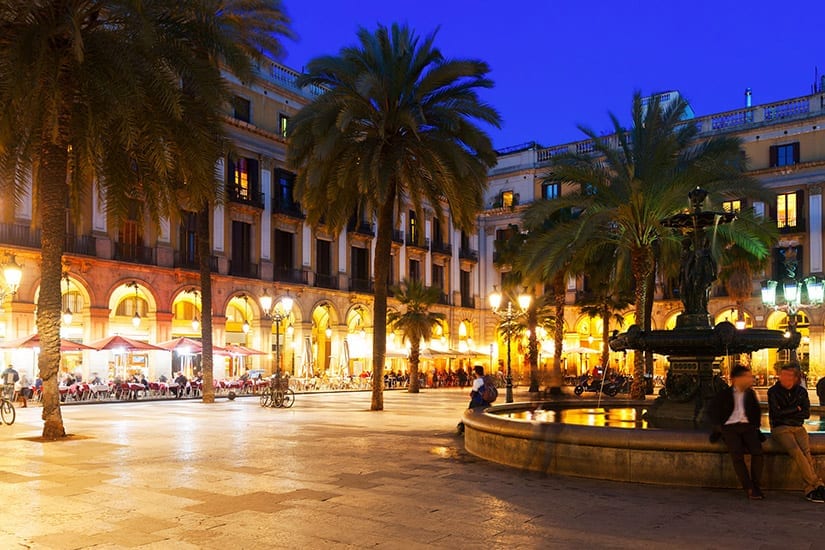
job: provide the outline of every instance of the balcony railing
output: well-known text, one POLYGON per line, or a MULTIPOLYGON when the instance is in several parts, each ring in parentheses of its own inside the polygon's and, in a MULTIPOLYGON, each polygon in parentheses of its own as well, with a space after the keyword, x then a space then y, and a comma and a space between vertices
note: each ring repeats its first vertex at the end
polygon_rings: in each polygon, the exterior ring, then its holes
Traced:
MULTIPOLYGON (((196 271, 200 269, 199 260, 198 255, 179 251, 174 252, 174 267, 184 269, 192 270, 196 271)), ((210 271, 214 273, 218 273, 218 260, 216 256, 210 256, 210 271)))
POLYGON ((432 253, 450 256, 452 253, 452 246, 448 243, 437 241, 432 241, 431 244, 430 249, 432 253))
POLYGON ((349 290, 355 292, 370 293, 374 292, 372 281, 368 279, 353 278, 350 279, 349 290))
POLYGON ((229 268, 229 274, 233 276, 248 278, 259 278, 258 264, 250 262, 242 262, 230 261, 229 268))
POLYGON ((304 270, 279 266, 274 267, 274 280, 277 282, 282 282, 306 285, 307 283, 307 274, 304 270))
POLYGON ((429 249, 430 239, 425 239, 420 237, 416 238, 408 234, 405 242, 406 246, 425 250, 429 249))
POLYGON ((472 296, 463 294, 461 296, 461 307, 466 308, 474 308, 475 306, 474 301, 472 296))
POLYGON ((114 259, 120 261, 150 265, 156 265, 156 256, 154 248, 138 244, 114 242, 114 259))
POLYGON ((443 293, 442 292, 439 296, 438 303, 444 305, 450 305, 450 301, 449 294, 443 293))
POLYGON ((96 242, 94 237, 87 235, 73 235, 71 234, 66 236, 65 246, 64 250, 66 253, 79 255, 96 256, 96 242))
POLYGON ((400 230, 393 230, 393 232, 392 241, 397 243, 399 244, 403 244, 404 240, 404 232, 400 230))
POLYGON ((781 234, 785 234, 802 233, 806 232, 806 219, 799 217, 793 220, 793 224, 789 223, 781 224, 783 225, 778 224, 778 229, 781 234))
POLYGON ((332 289, 337 290, 339 285, 338 284, 338 277, 335 275, 322 274, 316 273, 315 276, 315 286, 321 288, 332 289))
POLYGON ((478 251, 473 249, 467 248, 459 248, 459 256, 460 258, 477 262, 478 260, 478 251))
POLYGON ((353 226, 348 229, 358 234, 369 236, 371 237, 375 236, 375 230, 373 224, 368 222, 362 222, 356 225, 354 223, 353 226))
POLYGON ((29 224, 5 224, 0 224, 0 243, 30 248, 40 248, 40 230, 32 228, 29 224))
POLYGON ((226 190, 228 200, 235 203, 244 204, 262 209, 264 208, 264 198, 261 192, 249 188, 245 188, 238 185, 227 185, 226 190))
POLYGON ((272 205, 272 212, 275 214, 279 214, 298 219, 304 219, 305 217, 301 208, 300 203, 294 202, 283 202, 273 198, 272 205))

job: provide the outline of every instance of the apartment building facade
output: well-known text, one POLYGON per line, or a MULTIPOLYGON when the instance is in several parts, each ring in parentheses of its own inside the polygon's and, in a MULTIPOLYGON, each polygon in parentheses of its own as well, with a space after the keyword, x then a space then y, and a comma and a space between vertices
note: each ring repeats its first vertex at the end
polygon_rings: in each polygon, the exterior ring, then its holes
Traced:
MULTIPOLYGON (((754 279, 752 296, 745 305, 743 313, 747 326, 786 329, 787 314, 762 304, 759 289, 761 279, 783 279, 783 260, 786 255, 796 258, 801 276, 823 275, 823 184, 825 180, 825 95, 820 87, 816 93, 770 104, 753 106, 691 119, 686 123, 697 124, 699 139, 725 134, 739 136, 750 161, 749 172, 777 194, 774 202, 766 203, 743 197, 720 206, 726 209, 735 210, 753 207, 756 212, 776 222, 780 237, 767 268, 754 279)), ((504 238, 510 225, 520 225, 521 213, 533 201, 550 199, 570 191, 555 182, 545 182, 543 176, 554 156, 568 152, 588 153, 594 149, 591 141, 585 140, 543 148, 531 143, 501 151, 498 165, 491 171, 489 193, 480 229, 482 240, 482 287, 487 294, 507 276, 493 264, 493 253, 496 238, 504 238)), ((565 346, 601 349, 601 319, 589 319, 576 305, 586 288, 584 277, 568 280, 565 322, 565 346)), ((825 374, 825 341, 822 336, 825 313, 820 307, 799 312, 799 329, 803 336, 800 357, 816 377, 825 374)), ((672 328, 682 307, 664 281, 658 281, 653 312, 653 328, 672 328)), ((715 285, 709 308, 715 322, 737 319, 737 306, 720 285, 715 285)), ((756 373, 771 374, 774 363, 787 359, 774 351, 764 350, 751 356, 756 373)), ((597 357, 574 353, 565 358, 568 373, 576 373, 593 364, 597 357)), ((630 359, 622 354, 614 354, 611 359, 613 366, 625 367, 630 359)), ((666 364, 663 357, 657 360, 657 373, 663 374, 666 364)), ((625 327, 634 322, 633 312, 628 308, 625 327)), ((553 346, 549 341, 544 341, 543 350, 553 346)), ((679 92, 667 92, 662 99, 679 92)))

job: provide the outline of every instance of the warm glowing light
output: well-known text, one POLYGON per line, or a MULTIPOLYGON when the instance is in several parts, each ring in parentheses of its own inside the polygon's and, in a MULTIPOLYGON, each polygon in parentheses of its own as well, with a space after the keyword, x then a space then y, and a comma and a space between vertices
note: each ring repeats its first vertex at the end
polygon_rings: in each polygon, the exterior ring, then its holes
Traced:
POLYGON ((293 298, 288 295, 283 297, 280 302, 285 314, 289 314, 293 308, 294 302, 293 298))
POLYGON ((330 339, 332 336, 333 330, 329 327, 328 326, 325 330, 325 335, 327 339, 330 339))
POLYGON ((62 316, 62 320, 65 325, 71 325, 71 324, 73 320, 73 314, 70 308, 68 308, 63 312, 62 316))
POLYGON ((134 328, 138 328, 140 326, 141 322, 141 318, 138 312, 136 311, 133 316, 132 319, 132 324, 134 328))
POLYGON ((763 282, 761 291, 762 293, 762 300, 763 304, 771 307, 775 306, 776 302, 776 293, 777 281, 771 280, 763 282))
POLYGON ((293 337, 294 333, 294 326, 291 324, 289 324, 286 328, 286 335, 291 338, 293 337))
POLYGON ((527 294, 522 294, 518 296, 518 302, 519 306, 522 311, 526 311, 530 307, 532 300, 531 296, 527 294))
POLYGON ((786 302, 790 304, 797 302, 799 295, 800 286, 798 282, 794 281, 790 281, 783 284, 784 297, 786 302))
POLYGON ((738 320, 735 322, 735 326, 738 330, 742 330, 746 328, 746 322, 743 320, 738 320))
POLYGON ((248 321, 246 320, 244 320, 242 327, 242 329, 245 334, 249 333, 250 329, 250 325, 248 321))
POLYGON ((194 316, 191 322, 192 330, 195 332, 199 331, 200 327, 200 322, 198 318, 194 316))
POLYGON ((489 296, 489 301, 491 309, 495 311, 499 309, 501 305, 502 299, 502 295, 497 290, 495 284, 493 288, 493 292, 489 296))
POLYGON ((22 280, 22 269, 12 257, 10 262, 4 266, 3 271, 6 283, 11 293, 16 293, 22 280))
POLYGON ((267 314, 269 314, 271 310, 273 301, 273 297, 269 295, 266 289, 263 294, 259 299, 259 302, 263 311, 267 314))

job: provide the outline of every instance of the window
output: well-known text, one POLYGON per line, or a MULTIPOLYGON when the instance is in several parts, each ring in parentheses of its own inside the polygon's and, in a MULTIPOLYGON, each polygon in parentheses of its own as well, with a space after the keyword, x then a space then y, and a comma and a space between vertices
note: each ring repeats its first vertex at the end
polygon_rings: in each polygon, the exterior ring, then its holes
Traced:
POLYGON ((288 125, 289 117, 283 114, 279 114, 279 135, 285 138, 287 137, 288 125))
POLYGON ((408 241, 410 243, 417 244, 419 241, 419 228, 415 212, 411 210, 409 211, 408 236, 409 236, 408 241))
POLYGON ((509 208, 514 206, 514 195, 513 191, 505 191, 501 193, 501 199, 502 207, 509 208))
POLYGON ((800 146, 799 142, 793 142, 795 143, 771 146, 769 151, 770 161, 770 167, 778 167, 794 165, 800 162, 800 146))
POLYGON ((469 236, 466 232, 462 231, 460 237, 460 248, 463 249, 468 250, 470 247, 470 240, 469 236))
POLYGON ((556 182, 551 183, 546 183, 542 185, 541 191, 542 199, 547 200, 557 199, 560 195, 560 184, 556 182))
POLYGON ((461 270, 459 282, 460 284, 460 291, 462 307, 474 307, 471 290, 471 275, 470 271, 461 270))
POLYGON ((275 249, 274 260, 275 268, 283 274, 286 274, 293 269, 294 261, 294 247, 295 237, 294 233, 283 231, 276 229, 274 235, 274 243, 275 249))
POLYGON ((300 210, 293 197, 293 192, 295 180, 295 174, 282 170, 278 170, 275 194, 276 206, 282 210, 300 210))
POLYGON ((351 247, 351 279, 362 281, 369 281, 369 249, 357 247, 351 247))
POLYGON ((431 286, 442 289, 442 292, 445 287, 444 282, 444 266, 435 264, 433 264, 432 269, 431 286))
POLYGON ((252 240, 252 227, 249 223, 232 220, 231 263, 230 267, 233 275, 244 276, 253 276, 251 262, 252 240))
POLYGON ((733 213, 741 213, 742 201, 740 200, 732 200, 728 201, 722 201, 722 208, 724 212, 733 213))
POLYGON ((233 116, 236 119, 247 123, 251 122, 251 104, 249 100, 235 95, 232 100, 233 116))
POLYGON ((182 216, 180 228, 180 241, 179 245, 180 253, 180 261, 183 265, 192 266, 196 266, 198 262, 197 245, 198 241, 197 236, 197 213, 193 212, 184 212, 182 216))
POLYGON ((438 245, 444 243, 440 221, 436 218, 433 218, 432 227, 432 242, 438 245))
POLYGON ((410 280, 421 281, 420 261, 411 259, 409 262, 409 271, 408 275, 410 280))
POLYGON ((798 220, 797 211, 797 193, 777 194, 777 227, 781 229, 786 228, 797 227, 798 220))
POLYGON ((332 276, 332 267, 331 242, 326 240, 318 239, 316 242, 316 274, 327 276, 332 276))
POLYGON ((258 189, 258 161, 254 159, 244 157, 236 159, 228 159, 228 166, 229 180, 228 184, 232 198, 247 202, 248 201, 258 200, 256 197, 258 189))

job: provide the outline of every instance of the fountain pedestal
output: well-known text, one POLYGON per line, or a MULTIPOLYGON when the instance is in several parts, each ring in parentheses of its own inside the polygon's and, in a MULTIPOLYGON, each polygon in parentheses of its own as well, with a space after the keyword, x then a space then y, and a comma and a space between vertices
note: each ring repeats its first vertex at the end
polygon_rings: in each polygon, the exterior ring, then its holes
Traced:
POLYGON ((719 377, 721 362, 714 356, 671 356, 667 357, 670 365, 663 394, 658 397, 647 411, 646 418, 651 425, 662 428, 690 428, 705 424, 705 413, 710 402, 724 384, 719 377))

